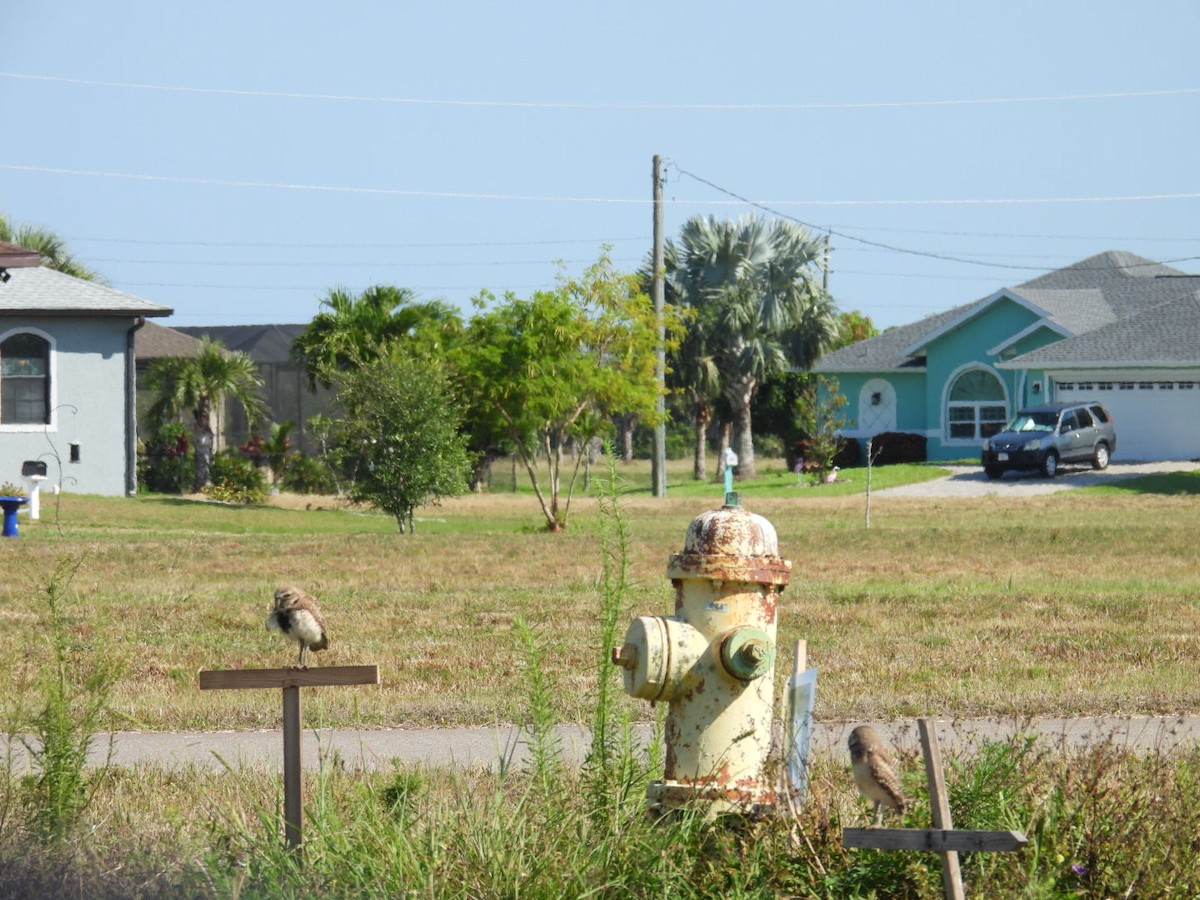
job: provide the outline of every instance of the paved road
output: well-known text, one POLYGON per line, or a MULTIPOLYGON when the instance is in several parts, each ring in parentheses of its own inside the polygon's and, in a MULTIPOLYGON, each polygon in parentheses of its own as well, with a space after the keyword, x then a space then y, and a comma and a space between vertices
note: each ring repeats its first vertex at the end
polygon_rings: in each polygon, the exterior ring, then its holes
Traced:
MULTIPOLYGON (((308 731, 303 735, 304 766, 315 769, 323 756, 351 769, 387 770, 396 763, 444 766, 497 768, 503 760, 519 766, 528 756, 523 736, 512 726, 467 728, 347 729, 308 731)), ((1049 746, 1078 748, 1101 743, 1142 751, 1163 750, 1200 741, 1200 716, 1164 716, 1156 717, 1112 717, 1023 721, 1008 719, 947 721, 937 723, 939 742, 946 755, 970 754, 982 741, 1011 740, 1015 735, 1033 733, 1049 746)), ((119 732, 112 735, 113 763, 119 766, 149 765, 170 768, 222 769, 225 765, 276 770, 282 767, 282 737, 279 731, 160 733, 119 732)), ((849 730, 857 723, 818 723, 813 731, 814 751, 844 753, 849 730)), ((920 752, 915 721, 877 725, 898 749, 920 752)), ((558 728, 565 756, 576 763, 583 759, 588 743, 586 731, 573 725, 558 728)), ((101 763, 108 751, 108 735, 99 736, 91 754, 93 763, 101 763)), ((650 726, 638 726, 638 736, 644 741, 650 737, 650 726)), ((24 751, 14 748, 19 768, 24 763, 24 751)))
POLYGON ((1149 474, 1200 470, 1200 463, 1193 461, 1164 461, 1166 462, 1112 463, 1106 470, 1096 471, 1089 467, 1062 467, 1055 478, 1048 479, 1032 472, 1006 472, 1002 478, 995 480, 988 479, 980 466, 948 466, 952 475, 921 483, 891 488, 874 492, 877 497, 901 496, 918 497, 932 497, 1027 496, 1053 493, 1080 487, 1109 484, 1149 474))

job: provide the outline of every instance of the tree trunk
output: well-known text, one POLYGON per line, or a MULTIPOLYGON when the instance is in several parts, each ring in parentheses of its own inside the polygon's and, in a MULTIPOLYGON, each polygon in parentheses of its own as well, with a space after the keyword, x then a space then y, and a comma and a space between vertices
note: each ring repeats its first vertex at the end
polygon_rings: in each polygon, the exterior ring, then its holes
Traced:
POLYGON ((499 457, 485 451, 477 457, 472 467, 470 490, 475 493, 482 493, 485 489, 490 487, 491 479, 491 471, 494 460, 499 457))
POLYGON ((738 477, 743 480, 753 480, 756 476, 756 471, 751 420, 751 405, 747 404, 737 411, 734 426, 734 449, 738 456, 738 477))
POLYGON ((193 491, 199 493, 211 483, 211 472, 215 442, 211 422, 210 410, 207 405, 202 404, 193 411, 195 423, 195 444, 194 448, 195 472, 193 491))
POLYGON ((633 459, 633 438, 637 419, 636 415, 619 415, 614 417, 614 423, 618 429, 622 460, 625 463, 631 463, 633 459))
POLYGON ((751 415, 751 405, 757 384, 755 379, 748 378, 729 384, 726 395, 734 420, 733 450, 738 456, 738 477, 743 480, 753 480, 756 476, 751 415))
POLYGON ((725 455, 724 451, 731 446, 732 423, 728 421, 721 421, 719 428, 719 444, 717 456, 717 479, 722 480, 726 466, 724 461, 725 455))
POLYGON ((708 427, 711 421, 712 413, 711 408, 707 403, 697 405, 695 412, 695 433, 693 478, 697 481, 705 481, 707 477, 706 472, 706 439, 708 427))

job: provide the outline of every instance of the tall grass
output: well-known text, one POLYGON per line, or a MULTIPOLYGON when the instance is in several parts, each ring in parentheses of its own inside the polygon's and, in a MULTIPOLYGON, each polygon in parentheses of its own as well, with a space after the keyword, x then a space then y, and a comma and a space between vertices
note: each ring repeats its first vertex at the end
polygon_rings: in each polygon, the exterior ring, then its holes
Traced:
POLYGON ((89 755, 115 686, 121 676, 120 656, 110 648, 103 655, 72 640, 66 605, 71 582, 84 563, 84 556, 64 557, 40 586, 47 607, 43 635, 50 656, 42 665, 40 677, 40 710, 31 718, 32 735, 21 738, 38 774, 30 778, 26 794, 32 812, 31 823, 40 840, 61 845, 77 826, 107 767, 107 763, 97 772, 86 772, 89 755))
MULTIPOLYGON (((581 772, 564 767, 540 784, 534 770, 447 770, 398 767, 389 772, 358 774, 331 757, 307 779, 306 849, 303 866, 277 835, 277 776, 249 770, 209 773, 148 769, 115 772, 97 791, 82 830, 69 839, 70 853, 50 855, 15 822, 0 842, 0 896, 44 897, 439 898, 737 898, 934 898, 942 895, 937 854, 845 850, 839 841, 842 827, 865 825, 871 811, 856 793, 843 756, 821 754, 814 761, 811 793, 799 816, 809 846, 794 844, 786 821, 766 821, 740 830, 706 824, 698 817, 647 818, 643 798, 632 793, 598 817, 581 772)), ((1086 897, 1190 898, 1200 895, 1200 856, 1194 847, 1200 823, 1200 749, 1141 755, 1102 746, 1067 752, 1018 741, 984 747, 977 755, 950 761, 946 779, 958 828, 1023 829, 1030 843, 1020 852, 962 854, 969 897, 1086 897)), ((915 757, 902 760, 906 791, 914 800, 902 826, 929 828, 930 816, 920 763, 915 757)))

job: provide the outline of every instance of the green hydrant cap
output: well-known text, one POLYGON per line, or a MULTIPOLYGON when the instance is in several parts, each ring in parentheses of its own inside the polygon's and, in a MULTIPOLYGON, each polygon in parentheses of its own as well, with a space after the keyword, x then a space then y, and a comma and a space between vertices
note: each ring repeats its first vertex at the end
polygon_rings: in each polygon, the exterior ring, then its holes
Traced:
POLYGON ((743 626, 728 635, 722 643, 720 653, 722 663, 731 676, 742 681, 747 681, 763 676, 773 667, 775 655, 775 646, 770 636, 763 630, 749 626, 743 626))

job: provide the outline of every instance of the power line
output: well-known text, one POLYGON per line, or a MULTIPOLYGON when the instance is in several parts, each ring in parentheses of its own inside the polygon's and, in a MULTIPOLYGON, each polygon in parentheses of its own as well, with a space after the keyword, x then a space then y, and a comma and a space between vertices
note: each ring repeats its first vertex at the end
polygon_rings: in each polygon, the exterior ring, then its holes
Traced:
POLYGON ((82 237, 68 236, 72 242, 89 242, 131 244, 135 245, 275 249, 414 249, 568 245, 582 244, 597 245, 632 242, 649 243, 651 237, 540 240, 528 241, 427 242, 413 243, 381 242, 330 243, 326 242, 266 242, 232 241, 166 241, 130 238, 82 237))
MULTIPOLYGON (((146 281, 132 281, 120 280, 118 289, 133 287, 158 287, 188 289, 256 291, 274 291, 315 292, 314 297, 325 293, 325 288, 312 285, 258 285, 236 284, 164 282, 146 281)), ((435 291, 478 291, 484 289, 477 285, 406 285, 411 290, 420 292, 435 291)), ((545 287, 547 282, 534 285, 515 285, 507 286, 502 290, 537 290, 545 287)))
POLYGON ((1138 91, 1127 91, 1018 97, 846 102, 819 101, 795 103, 656 103, 547 101, 519 101, 423 98, 199 87, 138 82, 109 81, 0 71, 0 77, 21 80, 84 86, 205 95, 215 95, 258 98, 389 104, 395 105, 533 109, 665 111, 785 111, 881 109, 1019 104, 1161 97, 1200 94, 1200 88, 1191 87, 1138 91))
POLYGON ((369 188, 291 183, 217 179, 182 176, 173 176, 59 168, 0 163, 0 169, 32 173, 94 177, 157 183, 167 183, 222 187, 288 190, 327 193, 340 193, 438 199, 556 202, 645 205, 651 201, 643 199, 629 199, 448 192, 384 188, 369 188))
MULTIPOLYGON (((554 202, 644 206, 653 202, 644 198, 627 198, 477 193, 320 185, 297 183, 263 182, 73 169, 0 163, 0 170, 138 181, 238 188, 250 188, 459 200, 554 202)), ((1161 194, 1026 198, 901 199, 783 200, 753 201, 675 166, 676 170, 735 199, 727 201, 670 199, 664 202, 674 205, 734 206, 748 204, 787 218, 795 218, 768 208, 774 206, 815 206, 819 207, 848 206, 935 206, 1076 204, 1106 202, 1133 202, 1200 199, 1200 192, 1161 194)), ((845 234, 840 235, 866 244, 871 242, 845 234)))
MULTIPOLYGON (((126 259, 87 257, 87 263, 105 263, 151 265, 257 268, 317 268, 326 269, 331 268, 362 267, 383 268, 412 267, 431 268, 494 267, 514 265, 552 265, 560 262, 567 265, 588 264, 595 261, 590 259, 554 260, 468 261, 431 262, 421 261, 404 262, 390 261, 335 261, 321 262, 257 261, 239 262, 235 261, 126 259)), ((615 257, 612 262, 624 264, 641 261, 615 257)))
MULTIPOLYGON (((751 200, 671 163, 679 173, 710 187, 745 204, 799 224, 815 232, 824 231, 829 234, 869 246, 902 254, 959 263, 996 268, 1043 271, 1045 267, 1006 263, 994 262, 902 247, 860 237, 846 232, 818 226, 772 208, 768 203, 751 200)), ((1199 256, 1188 256, 1147 264, 1151 265, 1161 265, 1196 260, 1199 256)))

